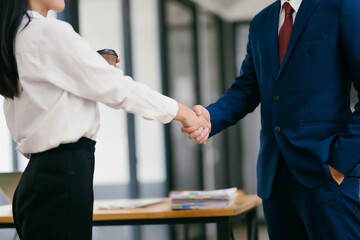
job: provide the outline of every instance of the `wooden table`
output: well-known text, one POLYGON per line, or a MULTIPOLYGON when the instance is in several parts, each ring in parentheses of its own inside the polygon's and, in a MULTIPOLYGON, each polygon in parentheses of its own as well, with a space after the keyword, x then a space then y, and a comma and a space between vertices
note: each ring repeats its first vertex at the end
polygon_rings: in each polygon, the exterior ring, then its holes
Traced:
MULTIPOLYGON (((131 209, 105 210, 99 209, 96 207, 110 201, 117 201, 115 200, 96 200, 94 204, 93 226, 128 225, 162 224, 180 224, 203 223, 216 223, 217 227, 217 236, 219 240, 229 240, 231 235, 231 220, 236 217, 245 217, 247 225, 247 235, 249 240, 257 240, 257 232, 256 207, 261 203, 261 199, 255 195, 245 195, 243 191, 239 191, 238 196, 234 204, 230 207, 222 209, 200 210, 180 210, 172 211, 170 208, 170 202, 167 201, 142 208, 131 209)), ((0 206, 0 228, 9 228, 14 227, 11 211, 11 205, 0 206)))

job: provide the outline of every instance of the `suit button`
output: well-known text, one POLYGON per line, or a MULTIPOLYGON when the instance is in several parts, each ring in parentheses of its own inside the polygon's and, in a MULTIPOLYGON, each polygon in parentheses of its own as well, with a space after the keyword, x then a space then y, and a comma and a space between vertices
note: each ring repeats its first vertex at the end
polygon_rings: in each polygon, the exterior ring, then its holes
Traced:
POLYGON ((282 127, 276 126, 278 127, 274 127, 276 128, 274 129, 276 133, 280 133, 282 129, 280 128, 282 127))
POLYGON ((280 100, 280 96, 278 95, 274 95, 273 97, 273 101, 278 102, 280 100))

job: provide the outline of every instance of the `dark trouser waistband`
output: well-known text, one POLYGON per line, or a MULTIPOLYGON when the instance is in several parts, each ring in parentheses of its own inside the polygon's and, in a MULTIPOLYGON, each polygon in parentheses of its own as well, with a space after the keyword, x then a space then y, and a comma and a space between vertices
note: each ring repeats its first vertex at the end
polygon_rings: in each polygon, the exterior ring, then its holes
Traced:
POLYGON ((91 152, 94 153, 95 151, 95 147, 96 141, 90 139, 85 137, 83 137, 78 140, 78 141, 73 143, 69 143, 61 144, 57 147, 43 152, 31 154, 32 157, 46 153, 50 152, 57 151, 64 149, 86 149, 91 152))
POLYGON ((71 143, 62 144, 57 148, 70 148, 87 147, 91 150, 93 150, 95 146, 96 142, 96 141, 90 139, 85 137, 81 137, 77 142, 71 143))

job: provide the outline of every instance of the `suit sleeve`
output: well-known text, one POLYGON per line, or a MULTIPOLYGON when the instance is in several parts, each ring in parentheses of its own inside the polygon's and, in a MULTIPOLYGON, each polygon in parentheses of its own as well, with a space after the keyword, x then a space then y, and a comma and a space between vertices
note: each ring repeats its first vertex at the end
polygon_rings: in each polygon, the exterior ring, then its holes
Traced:
POLYGON ((251 34, 249 34, 249 40, 247 46, 247 53, 241 67, 240 75, 234 79, 234 81, 232 85, 220 99, 207 107, 211 117, 212 129, 210 135, 211 137, 229 126, 233 125, 247 114, 253 111, 258 106, 260 101, 258 85, 252 55, 251 34))
MULTIPOLYGON (((341 46, 344 51, 347 70, 350 77, 357 92, 359 93, 360 87, 360 72, 359 68, 360 64, 360 5, 360 1, 356 0, 343 0, 341 9, 340 10, 340 32, 341 46)), ((329 165, 346 175, 350 174, 357 166, 360 161, 360 104, 358 100, 351 118, 347 124, 345 131, 337 136, 331 151, 329 162, 329 165)))

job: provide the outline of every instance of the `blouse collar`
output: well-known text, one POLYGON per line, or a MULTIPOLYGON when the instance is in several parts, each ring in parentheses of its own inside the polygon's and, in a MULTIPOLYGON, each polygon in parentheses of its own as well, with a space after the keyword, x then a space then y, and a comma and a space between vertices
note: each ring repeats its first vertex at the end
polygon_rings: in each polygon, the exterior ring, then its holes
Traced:
POLYGON ((27 10, 28 15, 32 18, 37 19, 44 19, 45 17, 39 13, 35 11, 31 10, 27 10))

